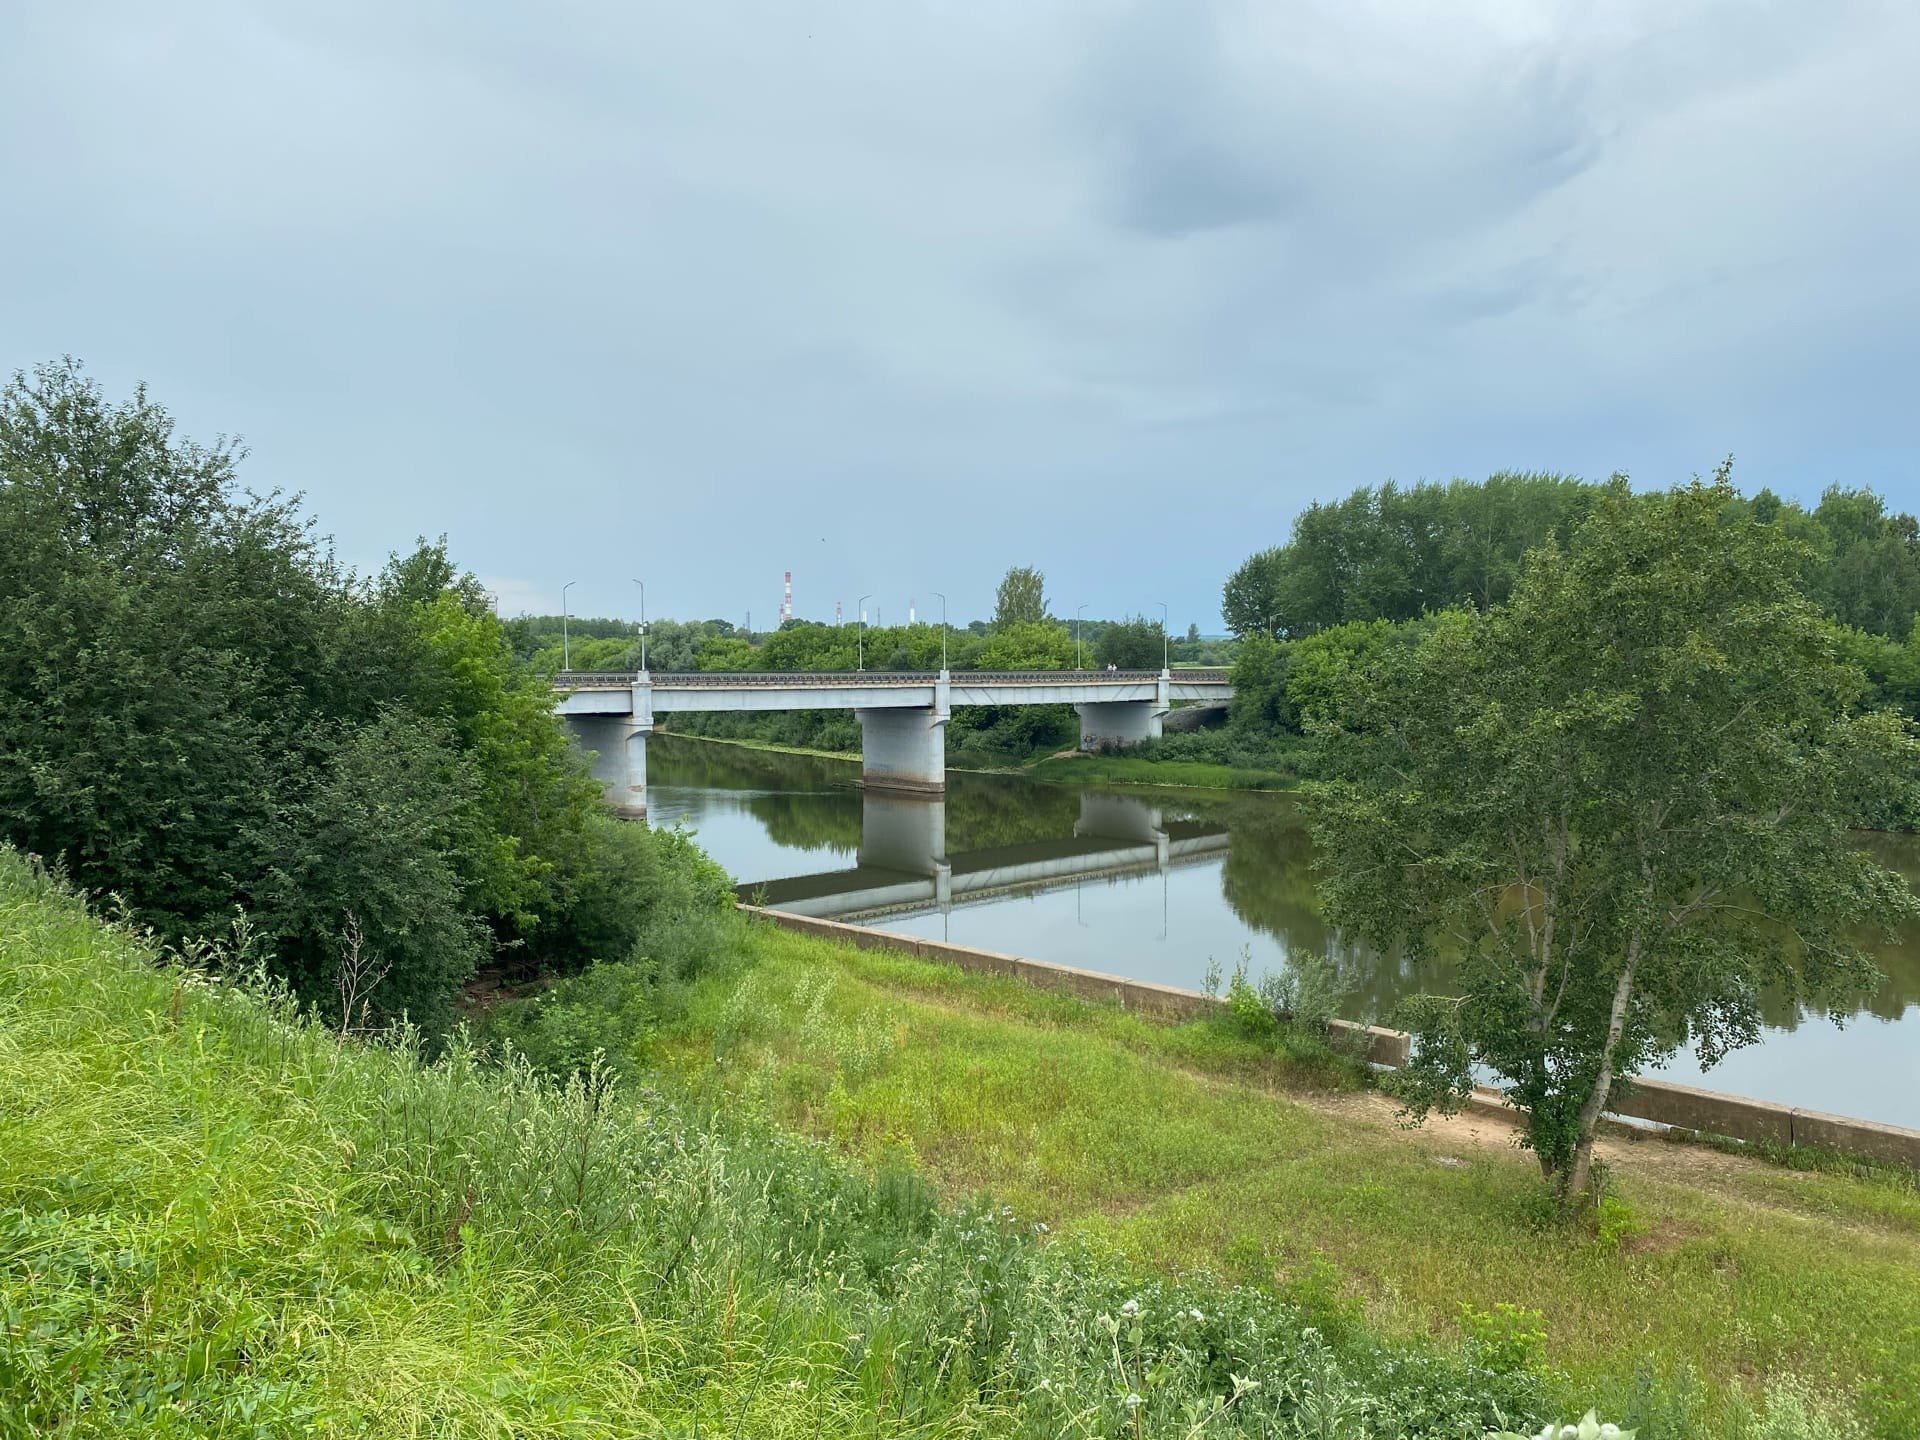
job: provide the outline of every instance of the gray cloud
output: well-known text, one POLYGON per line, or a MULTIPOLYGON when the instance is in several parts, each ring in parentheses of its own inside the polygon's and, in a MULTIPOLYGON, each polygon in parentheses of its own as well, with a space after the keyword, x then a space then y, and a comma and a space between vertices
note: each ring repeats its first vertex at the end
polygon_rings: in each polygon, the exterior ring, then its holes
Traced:
POLYGON ((1906 99, 1920 13, 1897 3, 1468 4, 1014 1, 947 7, 666 3, 249 5, 198 0, 162 7, 27 0, 0 16, 1 365, 77 352, 112 386, 147 377, 191 430, 247 433, 252 481, 301 489, 356 560, 441 529, 502 595, 551 596, 571 578, 578 609, 630 608, 629 575, 645 572, 656 613, 770 615, 786 567, 806 614, 872 590, 893 610, 936 586, 972 615, 1006 563, 1041 562, 1061 603, 1115 613, 1159 602, 1210 626, 1222 573, 1312 498, 1372 481, 1530 465, 1677 479, 1733 449, 1748 480, 1807 495, 1839 477, 1919 503, 1905 393, 1916 365, 1919 117, 1906 99))

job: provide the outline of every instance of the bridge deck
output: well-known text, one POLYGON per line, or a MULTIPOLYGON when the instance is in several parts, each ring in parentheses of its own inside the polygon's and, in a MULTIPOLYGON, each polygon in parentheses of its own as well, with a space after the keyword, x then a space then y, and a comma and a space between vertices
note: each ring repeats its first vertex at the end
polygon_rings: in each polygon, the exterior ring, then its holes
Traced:
POLYGON ((704 672, 643 674, 632 672, 562 672, 553 679, 559 713, 575 716, 635 713, 635 700, 644 712, 945 708, 959 705, 1128 704, 1230 699, 1230 676, 1223 670, 1177 670, 1164 679, 1155 671, 1023 670, 955 672, 947 675, 925 672, 704 672))
MULTIPOLYGON (((872 671, 766 672, 650 672, 648 678, 655 691, 677 689, 920 686, 935 684, 941 677, 937 672, 872 671)), ((1022 685, 1130 686, 1158 680, 1159 670, 1026 670, 949 672, 949 682, 955 686, 1022 685)), ((571 691, 629 689, 641 679, 641 672, 561 672, 553 677, 554 688, 571 691)), ((1174 685, 1228 685, 1231 673, 1224 669, 1184 669, 1170 672, 1174 685)))

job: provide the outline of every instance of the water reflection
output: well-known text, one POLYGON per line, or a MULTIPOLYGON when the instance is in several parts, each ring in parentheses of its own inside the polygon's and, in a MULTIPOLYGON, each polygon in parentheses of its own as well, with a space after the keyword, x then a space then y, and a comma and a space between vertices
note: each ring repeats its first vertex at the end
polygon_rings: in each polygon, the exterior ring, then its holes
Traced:
MULTIPOLYGON (((1384 1019, 1408 993, 1449 989, 1447 962, 1378 954, 1332 933, 1316 903, 1309 832, 1296 803, 1287 796, 1196 792, 1090 792, 1007 777, 952 773, 944 801, 913 800, 860 791, 853 764, 663 737, 650 746, 650 801, 654 823, 685 823, 735 876, 780 907, 1183 986, 1199 987, 1210 961, 1229 971, 1243 959, 1255 977, 1302 953, 1334 955, 1353 988, 1346 1009, 1354 1019, 1384 1019)), ((1886 977, 1879 988, 1850 1002, 1845 1030, 1776 996, 1765 997, 1766 1039, 1705 1074, 1684 1054, 1668 1070, 1672 1077, 1748 1094, 1920 1126, 1920 926, 1900 935, 1865 937, 1886 977)), ((1861 844, 1920 887, 1920 839, 1871 834, 1861 844)))

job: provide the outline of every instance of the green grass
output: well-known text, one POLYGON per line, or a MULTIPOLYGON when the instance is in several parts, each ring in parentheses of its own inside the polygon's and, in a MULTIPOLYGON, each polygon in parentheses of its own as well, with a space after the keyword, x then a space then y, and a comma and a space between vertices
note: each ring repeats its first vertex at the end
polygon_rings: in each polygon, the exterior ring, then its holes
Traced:
MULTIPOLYGON (((1255 1042, 1218 1021, 1163 1028, 1103 1007, 882 952, 856 952, 741 921, 725 938, 721 965, 614 1025, 633 1078, 552 1081, 459 1044, 431 1065, 404 1043, 342 1042, 269 992, 156 961, 148 941, 101 922, 17 855, 0 850, 0 1435, 746 1436, 1166 1436, 1475 1434, 1500 1411, 1528 1425, 1596 1403, 1644 1437, 1814 1433, 1747 1425, 1728 1385, 1795 1374, 1850 1395, 1883 1436, 1912 1434, 1920 1385, 1920 1198, 1911 1187, 1761 1166, 1649 1144, 1617 1177, 1642 1231, 1616 1247, 1542 1220, 1525 1162, 1501 1149, 1444 1151, 1371 1118, 1352 1064, 1307 1041, 1255 1042), (1545 1361, 1486 1342, 1490 1319, 1462 1335, 1460 1305, 1494 1316, 1502 1301, 1544 1314, 1545 1361), (1634 1394, 1630 1376, 1643 1355, 1668 1373, 1691 1364, 1714 1392, 1699 1406, 1634 1394)), ((653 983, 641 966, 615 966, 510 1012, 537 1016, 653 983)))
MULTIPOLYGON (((1466 1436, 1502 1411, 1535 1418, 1546 1409, 1538 1380, 1465 1346, 1386 1346, 1338 1310, 1294 1305, 1264 1290, 1157 1278, 1079 1239, 1048 1240, 1003 1205, 938 1205, 926 1182, 898 1163, 867 1171, 768 1123, 751 1100, 764 1081, 732 1076, 722 1110, 598 1074, 556 1085, 521 1063, 489 1063, 461 1042, 429 1065, 406 1043, 342 1041, 254 982, 236 984, 157 960, 144 938, 94 921, 79 902, 12 852, 0 850, 0 1436, 930 1436, 1293 1435, 1317 1412, 1345 1432, 1369 1408, 1393 1432, 1466 1436)), ((887 1056, 880 1030, 838 1030, 820 991, 801 1013, 833 1032, 836 1074, 887 1056)), ((722 1024, 757 992, 702 993, 722 1024)))
POLYGON ((1791 1170, 1652 1139, 1628 1147, 1613 1182, 1633 1232, 1614 1245, 1543 1218, 1536 1168, 1509 1145, 1473 1146, 1408 1134, 1339 1096, 1340 1067, 1264 1049, 1212 1021, 1162 1028, 1110 1009, 890 954, 840 947, 764 927, 746 978, 703 983, 661 1046, 684 1071, 764 1086, 784 1122, 862 1155, 908 1151, 952 1194, 987 1187, 1054 1225, 1109 1241, 1134 1260, 1171 1273, 1202 1265, 1282 1288, 1327 1280, 1387 1335, 1444 1337, 1456 1333, 1460 1305, 1520 1304, 1544 1315, 1549 1360, 1569 1377, 1567 1391, 1619 1416, 1635 1405, 1635 1371, 1698 1372, 1723 1429, 1740 1410, 1732 1391, 1790 1373, 1849 1396, 1883 1436, 1910 1435, 1920 1420, 1920 1191, 1909 1178, 1876 1182, 1791 1170))
POLYGON ((850 751, 833 750, 790 745, 751 738, 704 735, 675 730, 672 734, 675 740, 687 740, 710 744, 723 745, 771 753, 805 756, 827 759, 859 761, 862 757, 858 750, 850 751))
POLYGON ((1159 760, 1133 756, 1088 754, 1068 757, 1050 756, 1026 767, 1025 772, 1038 778, 1072 783, 1130 785, 1237 790, 1278 790, 1295 788, 1299 778, 1279 771, 1228 765, 1210 761, 1173 759, 1159 760))

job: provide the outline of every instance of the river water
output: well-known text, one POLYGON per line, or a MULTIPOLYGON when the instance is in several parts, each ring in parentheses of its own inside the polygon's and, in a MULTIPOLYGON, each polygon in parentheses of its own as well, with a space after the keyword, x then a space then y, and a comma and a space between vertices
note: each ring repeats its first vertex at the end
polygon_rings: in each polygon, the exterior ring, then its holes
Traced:
MULTIPOLYGON (((1290 955, 1332 953, 1352 987, 1345 1009, 1351 1019, 1386 1021, 1399 998, 1425 990, 1445 994, 1450 978, 1443 963, 1423 969, 1338 940, 1315 904, 1310 836, 1293 799, 1285 795, 1191 791, 1100 791, 1001 776, 950 772, 943 802, 886 796, 857 789, 857 764, 656 735, 648 755, 650 823, 685 826, 740 881, 774 907, 1190 988, 1201 988, 1211 963, 1227 974, 1244 962, 1251 979, 1282 968, 1290 955)), ((1680 1053, 1660 1074, 1676 1082, 1920 1128, 1920 926, 1871 945, 1885 978, 1874 993, 1855 998, 1842 1024, 1777 1002, 1767 1006, 1764 1038, 1704 1073, 1690 1054, 1680 1053)), ((1861 844, 1920 889, 1920 836, 1862 835, 1861 844)))

